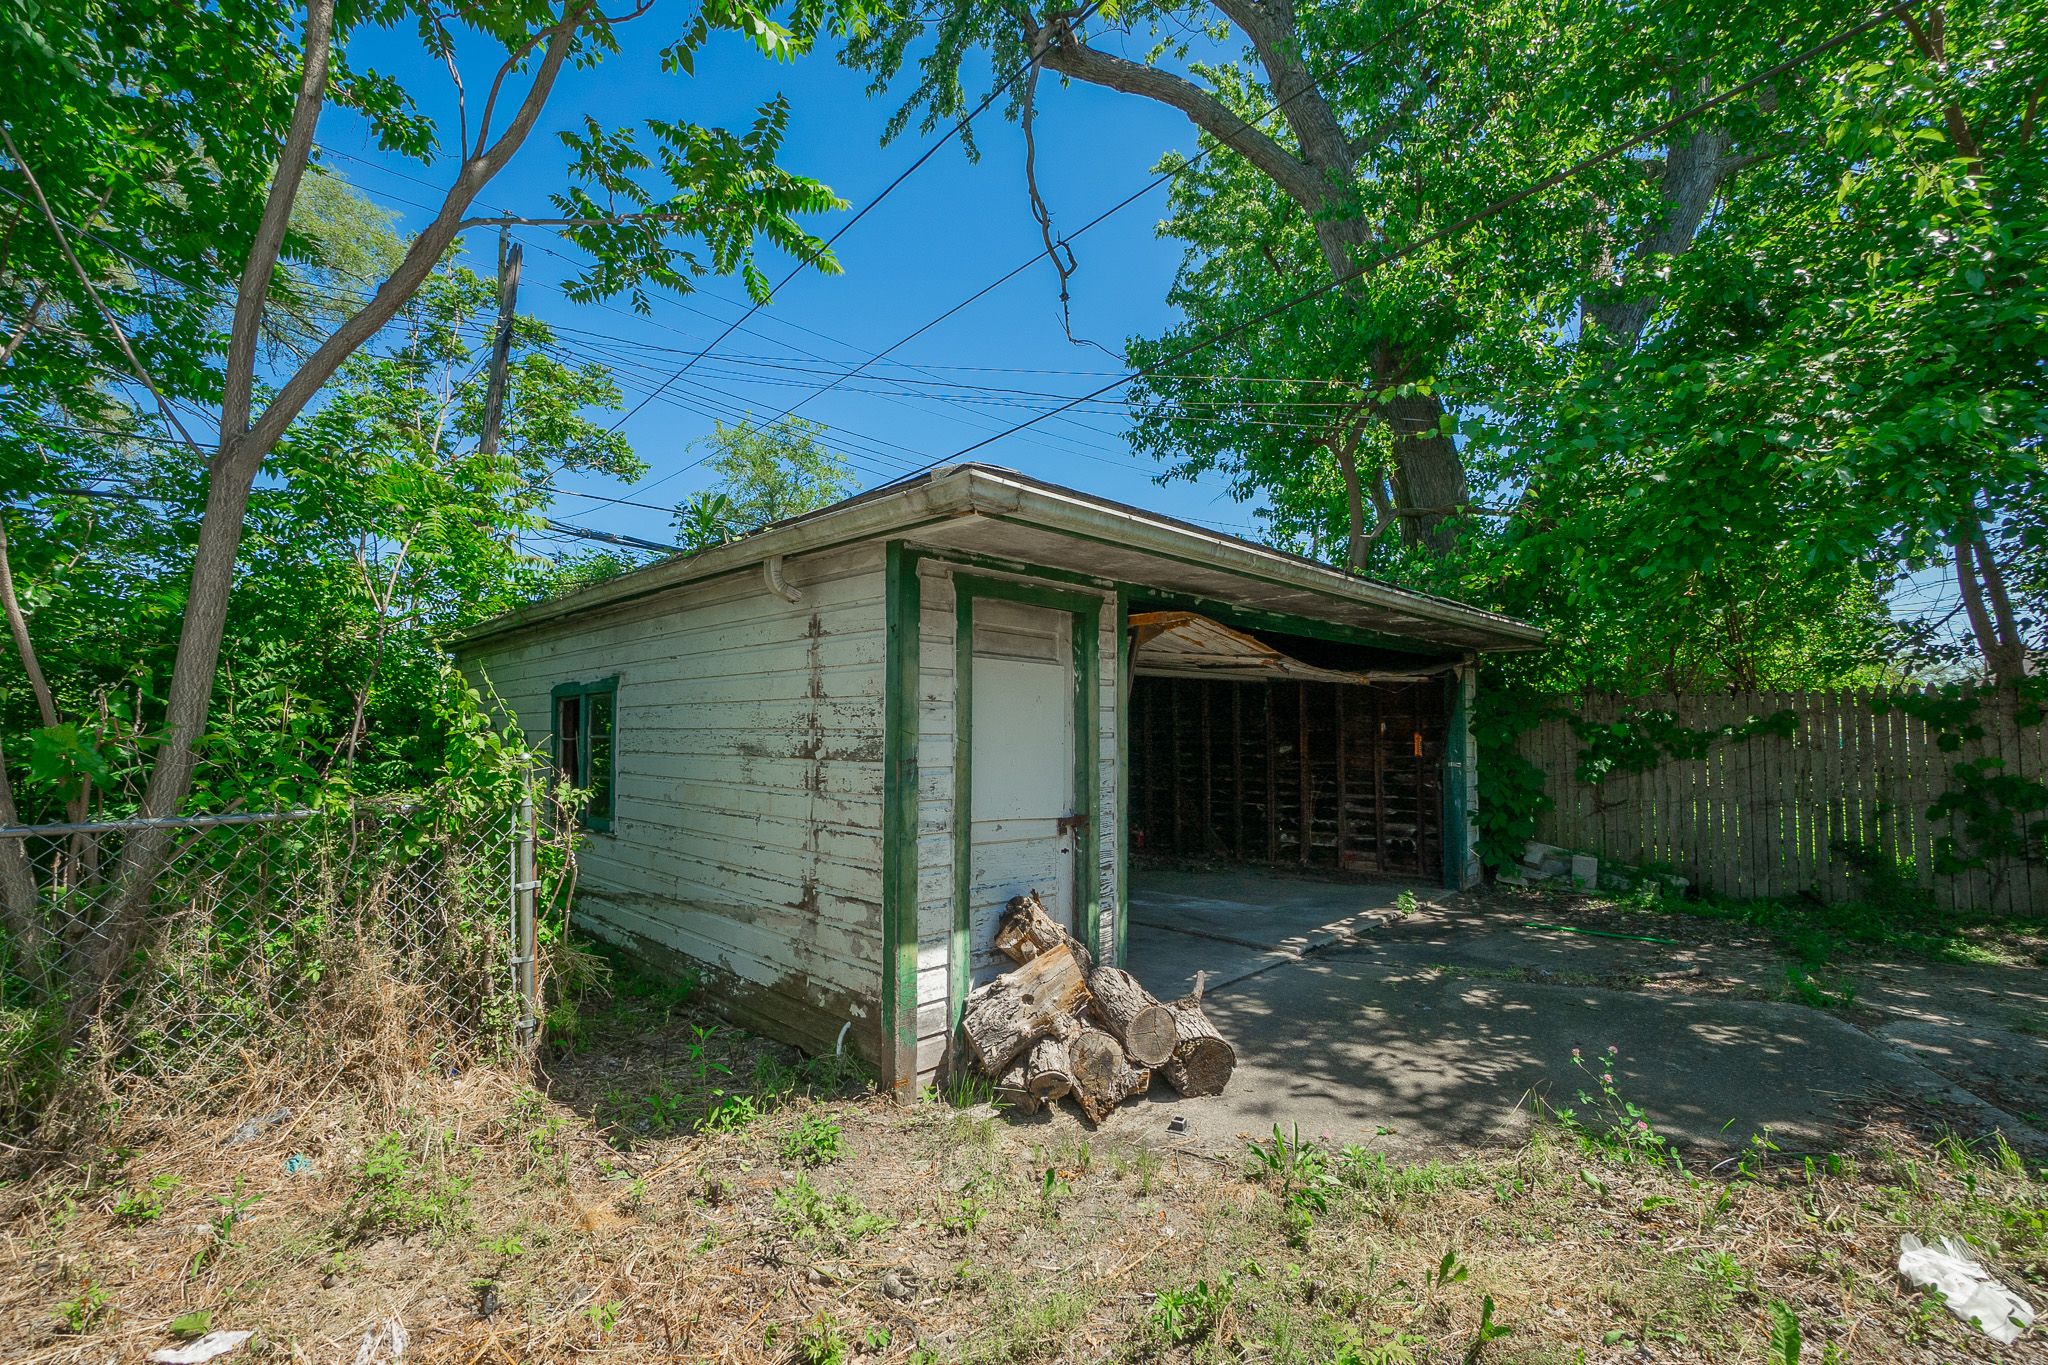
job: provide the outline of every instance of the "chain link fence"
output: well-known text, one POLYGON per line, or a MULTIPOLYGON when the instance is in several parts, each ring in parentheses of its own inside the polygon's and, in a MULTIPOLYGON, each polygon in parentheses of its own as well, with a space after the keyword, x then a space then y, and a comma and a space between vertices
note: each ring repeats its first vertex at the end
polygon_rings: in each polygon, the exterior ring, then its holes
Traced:
POLYGON ((117 1087, 155 1082, 185 1089, 209 1085, 253 1064, 339 1065, 368 1051, 415 1066, 449 1065, 515 1049, 533 1034, 539 986, 535 906, 552 880, 535 870, 532 806, 512 810, 389 806, 0 829, 0 1125, 30 1118, 58 1087, 89 1072, 117 1087))

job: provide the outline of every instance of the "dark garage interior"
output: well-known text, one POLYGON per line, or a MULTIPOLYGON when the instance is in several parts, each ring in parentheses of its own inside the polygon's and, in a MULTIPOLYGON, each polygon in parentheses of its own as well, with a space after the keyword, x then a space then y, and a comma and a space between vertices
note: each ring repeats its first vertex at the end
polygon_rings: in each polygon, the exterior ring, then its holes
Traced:
POLYGON ((1448 706, 1444 678, 1369 683, 1293 678, 1252 679, 1163 676, 1138 670, 1133 678, 1129 712, 1130 814, 1134 855, 1188 862, 1240 862, 1350 873, 1442 876, 1442 771, 1448 706))

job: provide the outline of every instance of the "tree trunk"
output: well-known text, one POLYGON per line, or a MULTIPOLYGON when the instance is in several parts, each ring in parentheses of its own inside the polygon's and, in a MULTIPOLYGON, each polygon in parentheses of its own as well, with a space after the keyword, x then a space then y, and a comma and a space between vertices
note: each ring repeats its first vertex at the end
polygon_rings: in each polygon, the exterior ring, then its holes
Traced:
POLYGON ((1992 684, 2001 688, 2014 687, 2027 673, 2027 651, 2003 583, 2003 574, 1974 513, 1953 540, 1953 561, 1967 619, 1992 684))
POLYGON ((1044 1106, 1040 1096, 1030 1090, 1026 1082, 1026 1069, 1023 1063, 1013 1063, 995 1084, 994 1097, 998 1103, 1026 1116, 1036 1113, 1044 1106))
MULTIPOLYGON (((413 239, 399 265, 360 309, 343 321, 277 389, 254 421, 255 359, 262 317, 327 90, 334 0, 309 0, 304 63, 293 115, 240 281, 227 348, 218 447, 208 466, 206 500, 158 744, 137 814, 146 818, 175 815, 190 793, 197 768, 197 746, 206 729, 250 489, 269 452, 345 361, 370 340, 420 288, 463 228, 463 215, 529 136, 572 49, 587 12, 571 4, 544 34, 526 94, 498 138, 486 147, 487 127, 466 154, 435 217, 413 239)), ((66 1027, 77 1038, 142 941, 153 887, 171 847, 170 831, 151 826, 125 840, 100 942, 77 986, 66 1027)))
POLYGON ((1455 548, 1455 521, 1469 502, 1469 486, 1456 445, 1441 429, 1445 408, 1434 394, 1405 394, 1390 398, 1383 407, 1392 433, 1394 502, 1400 517, 1403 543, 1445 556, 1455 548))
POLYGON ((1090 975, 1089 986, 1094 999, 1094 1012, 1136 1062, 1147 1067, 1160 1066, 1172 1055, 1178 1037, 1172 1012, 1151 996, 1129 972, 1113 967, 1101 967, 1090 975))
POLYGON ((1037 1099, 1049 1103, 1071 1092, 1074 1082, 1068 1045, 1062 1038, 1055 1036, 1041 1040, 1031 1050, 1022 1068, 1021 1084, 1037 1099))
POLYGON ((1026 895, 1012 898, 1003 913, 994 946, 1019 964, 1031 961, 1042 953, 1063 946, 1069 948, 1085 969, 1092 962, 1086 949, 1062 926, 1055 922, 1046 912, 1036 890, 1026 895))
POLYGON ((1083 970, 1073 952, 1063 947, 1045 953, 970 993, 963 1014, 962 1028, 972 1059, 985 1076, 1000 1078, 1012 1062, 1038 1041, 1056 1031, 1091 1000, 1083 970))
MULTIPOLYGON (((27 982, 38 1004, 45 984, 44 959, 46 940, 42 925, 40 897, 23 839, 0 838, 0 928, 4 928, 12 948, 7 966, 27 982)), ((0 824, 12 825, 18 822, 4 751, 0 749, 0 824)))
POLYGON ((1235 1051, 1207 1019, 1198 1000, 1193 998, 1175 1002, 1170 1008, 1176 1025, 1176 1042, 1171 1056, 1160 1069, 1167 1080, 1182 1096, 1193 1097, 1222 1094, 1234 1069, 1235 1051))
POLYGON ((1114 1037, 1102 1031, 1084 1028, 1070 1046, 1074 1083, 1072 1096, 1090 1122, 1099 1125, 1115 1106, 1131 1096, 1141 1093, 1149 1086, 1151 1072, 1133 1063, 1114 1037))

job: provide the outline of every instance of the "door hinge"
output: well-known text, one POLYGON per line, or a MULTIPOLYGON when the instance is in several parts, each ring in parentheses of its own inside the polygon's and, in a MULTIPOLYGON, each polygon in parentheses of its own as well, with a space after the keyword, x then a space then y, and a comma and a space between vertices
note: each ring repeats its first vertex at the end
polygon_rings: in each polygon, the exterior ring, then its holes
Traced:
POLYGON ((1063 835, 1072 831, 1085 828, 1089 818, 1086 812, 1062 816, 1057 819, 1056 832, 1063 835))

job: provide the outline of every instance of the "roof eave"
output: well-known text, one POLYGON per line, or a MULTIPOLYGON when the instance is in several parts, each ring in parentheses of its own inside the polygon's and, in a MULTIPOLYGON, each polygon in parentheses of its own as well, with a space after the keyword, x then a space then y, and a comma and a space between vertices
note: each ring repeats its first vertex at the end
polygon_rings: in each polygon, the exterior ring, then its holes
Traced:
POLYGON ((1495 613, 1355 577, 1307 560, 1146 511, 1079 494, 986 465, 953 466, 765 529, 739 540, 663 563, 486 621, 455 637, 455 645, 473 645, 590 611, 626 604, 747 568, 773 557, 802 555, 899 534, 949 519, 975 514, 1026 523, 1056 534, 1107 536, 1131 548, 1169 558, 1185 558, 1194 545, 1219 568, 1244 577, 1306 590, 1331 598, 1486 635, 1488 653, 1540 649, 1546 637, 1541 629, 1495 613))

